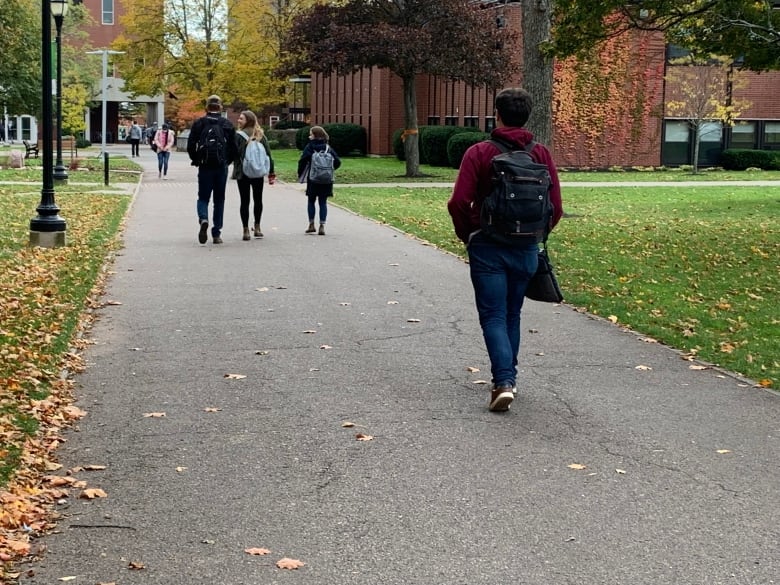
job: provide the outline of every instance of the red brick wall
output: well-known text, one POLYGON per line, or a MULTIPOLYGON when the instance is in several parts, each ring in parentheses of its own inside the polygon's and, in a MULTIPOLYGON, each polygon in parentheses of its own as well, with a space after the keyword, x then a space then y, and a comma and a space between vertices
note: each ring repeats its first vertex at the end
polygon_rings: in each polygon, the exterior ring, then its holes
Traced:
POLYGON ((102 24, 102 0, 83 0, 83 4, 88 10, 94 22, 91 26, 87 27, 86 31, 90 39, 92 46, 97 49, 108 48, 117 36, 124 30, 120 23, 120 19, 125 13, 124 3, 131 0, 114 0, 114 15, 113 24, 109 25, 102 24))

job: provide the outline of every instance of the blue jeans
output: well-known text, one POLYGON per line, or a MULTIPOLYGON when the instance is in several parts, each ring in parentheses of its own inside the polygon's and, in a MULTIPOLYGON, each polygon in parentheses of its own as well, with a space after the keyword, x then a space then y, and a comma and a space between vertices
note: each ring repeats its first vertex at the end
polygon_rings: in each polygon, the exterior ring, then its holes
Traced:
POLYGON ((512 247, 495 244, 484 235, 476 234, 468 245, 470 271, 480 323, 491 364, 492 381, 496 385, 506 384, 515 385, 517 373, 517 360, 520 344, 520 315, 528 282, 535 272, 538 264, 538 244, 530 244, 525 247, 512 247))
POLYGON ((158 164, 158 171, 164 174, 162 175, 167 175, 168 168, 170 156, 170 151, 163 151, 161 150, 157 152, 158 164))
POLYGON ((315 216, 315 200, 318 200, 319 208, 319 219, 320 223, 325 223, 327 216, 327 202, 328 196, 326 195, 313 196, 309 195, 308 198, 308 206, 307 208, 309 221, 313 223, 315 216))
POLYGON ((199 167, 198 174, 198 190, 197 211, 199 222, 203 220, 208 220, 208 208, 210 199, 213 191, 213 218, 211 230, 212 237, 216 237, 220 236, 223 225, 224 210, 226 186, 228 175, 228 166, 213 168, 199 167))

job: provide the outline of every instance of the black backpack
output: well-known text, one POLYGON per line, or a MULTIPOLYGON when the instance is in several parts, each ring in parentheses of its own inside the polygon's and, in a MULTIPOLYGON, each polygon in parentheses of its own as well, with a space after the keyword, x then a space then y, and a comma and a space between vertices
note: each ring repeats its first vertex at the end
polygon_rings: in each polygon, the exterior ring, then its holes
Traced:
POLYGON ((497 242, 504 244, 525 246, 531 243, 543 242, 548 232, 553 210, 550 198, 551 179, 548 167, 533 160, 529 154, 536 142, 531 142, 522 150, 497 140, 487 140, 499 148, 502 152, 492 158, 493 186, 482 204, 480 218, 482 232, 497 242))
POLYGON ((227 165, 227 145, 222 118, 218 118, 206 117, 206 127, 201 131, 198 142, 196 152, 196 160, 198 164, 207 167, 217 167, 227 165))

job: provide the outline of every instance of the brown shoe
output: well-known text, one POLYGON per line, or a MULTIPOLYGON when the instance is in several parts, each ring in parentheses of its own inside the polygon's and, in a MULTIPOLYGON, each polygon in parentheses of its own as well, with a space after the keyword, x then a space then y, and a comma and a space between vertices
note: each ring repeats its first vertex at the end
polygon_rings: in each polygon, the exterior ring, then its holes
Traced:
POLYGON ((243 228, 243 235, 242 240, 244 241, 248 241, 251 239, 250 232, 248 227, 244 227, 246 228, 243 228))
POLYGON ((313 222, 310 222, 307 229, 305 233, 315 233, 316 231, 316 229, 313 222))
POLYGON ((255 224, 253 232, 254 232, 255 239, 256 238, 262 238, 265 236, 264 235, 261 230, 259 224, 255 224))
POLYGON ((493 412, 501 412, 508 411, 514 398, 513 387, 507 384, 503 384, 494 387, 492 391, 489 406, 489 410, 493 412))
POLYGON ((217 236, 213 237, 213 243, 216 244, 222 244, 223 242, 222 238, 220 236, 217 236))
POLYGON ((324 224, 320 224, 318 232, 318 235, 325 235, 325 228, 324 224))

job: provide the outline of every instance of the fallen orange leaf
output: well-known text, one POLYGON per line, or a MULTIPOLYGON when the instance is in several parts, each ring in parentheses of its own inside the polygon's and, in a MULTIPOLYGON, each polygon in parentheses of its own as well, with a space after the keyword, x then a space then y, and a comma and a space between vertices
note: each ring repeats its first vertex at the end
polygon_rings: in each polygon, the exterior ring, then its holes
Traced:
POLYGON ((276 564, 278 568, 283 569, 295 570, 305 565, 302 561, 296 559, 286 558, 282 559, 278 560, 276 564))
POLYGON ((266 555, 270 554, 272 552, 268 549, 264 548, 248 548, 244 550, 244 552, 251 555, 255 555, 259 556, 266 555))
POLYGON ((79 497, 83 499, 88 499, 103 498, 107 497, 107 493, 103 490, 99 488, 90 488, 83 490, 79 497))
POLYGON ((373 440, 373 436, 361 433, 358 433, 354 436, 356 436, 356 440, 361 441, 369 441, 373 440))

